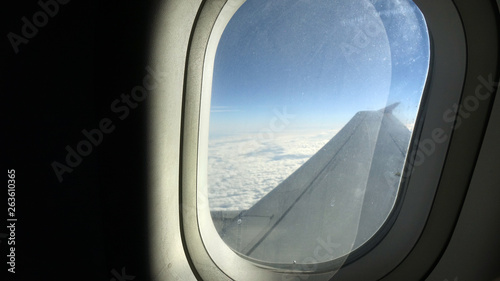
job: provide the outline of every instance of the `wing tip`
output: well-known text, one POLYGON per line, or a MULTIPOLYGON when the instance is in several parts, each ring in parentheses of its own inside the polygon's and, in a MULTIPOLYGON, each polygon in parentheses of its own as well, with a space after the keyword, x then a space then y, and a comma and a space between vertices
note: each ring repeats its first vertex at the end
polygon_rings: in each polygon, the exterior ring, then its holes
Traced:
POLYGON ((379 110, 379 112, 392 114, 392 112, 400 103, 401 102, 396 102, 379 110))

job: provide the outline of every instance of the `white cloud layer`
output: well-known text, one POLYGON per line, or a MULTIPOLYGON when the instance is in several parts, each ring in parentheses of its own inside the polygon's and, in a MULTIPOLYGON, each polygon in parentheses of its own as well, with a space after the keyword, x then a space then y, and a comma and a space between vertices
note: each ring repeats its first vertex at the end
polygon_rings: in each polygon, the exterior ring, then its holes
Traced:
POLYGON ((209 146, 208 169, 208 180, 209 202, 211 210, 244 210, 248 209, 302 165, 334 136, 337 131, 331 130, 294 132, 275 134, 272 139, 264 139, 259 135, 240 135, 221 137, 210 139, 209 146))

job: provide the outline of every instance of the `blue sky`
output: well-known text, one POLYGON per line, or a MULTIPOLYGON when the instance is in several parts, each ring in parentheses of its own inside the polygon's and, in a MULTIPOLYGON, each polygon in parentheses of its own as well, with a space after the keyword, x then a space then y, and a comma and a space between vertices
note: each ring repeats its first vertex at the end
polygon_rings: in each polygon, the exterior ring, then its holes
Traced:
POLYGON ((234 15, 222 35, 216 54, 212 92, 210 124, 211 135, 246 132, 254 132, 267 127, 277 110, 281 111, 285 108, 294 118, 287 126, 287 130, 306 129, 340 129, 357 111, 379 109, 394 102, 401 102, 394 113, 405 123, 413 123, 425 81, 429 59, 429 44, 427 31, 423 17, 411 1, 399 0, 360 1, 344 0, 247 0, 234 15))

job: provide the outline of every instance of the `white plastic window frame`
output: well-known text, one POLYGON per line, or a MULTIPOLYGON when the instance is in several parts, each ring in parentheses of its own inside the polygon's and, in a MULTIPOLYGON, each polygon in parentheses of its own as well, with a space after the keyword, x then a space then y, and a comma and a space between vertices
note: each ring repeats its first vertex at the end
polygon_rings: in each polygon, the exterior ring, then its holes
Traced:
MULTIPOLYGON (((259 263, 253 263, 241 257, 232 251, 220 238, 212 223, 208 205, 206 165, 208 141, 208 117, 210 113, 210 102, 213 65, 218 42, 227 23, 242 2, 238 1, 228 1, 222 8, 212 29, 205 52, 196 57, 196 67, 202 67, 201 95, 199 119, 199 125, 196 185, 197 203, 196 224, 199 230, 199 236, 185 242, 195 245, 196 252, 204 248, 215 264, 230 277, 239 280, 257 276, 263 280, 282 280, 283 276, 297 275, 300 279, 316 280, 323 280, 334 273, 344 262, 346 258, 340 258, 331 262, 319 264, 311 271, 304 273, 301 269, 312 267, 297 265, 298 270, 268 270, 259 263), (203 60, 202 65, 198 65, 198 59, 203 60), (201 244, 195 242, 195 239, 201 239, 201 244)), ((414 245, 418 236, 407 233, 421 233, 426 217, 422 214, 428 214, 434 193, 439 181, 440 169, 444 162, 446 149, 441 149, 430 155, 426 155, 425 165, 416 166, 408 177, 408 183, 405 198, 413 198, 405 201, 391 229, 383 240, 364 257, 369 259, 372 265, 374 260, 384 261, 372 269, 378 271, 391 269, 405 256, 401 255, 397 260, 395 253, 403 253, 402 249, 410 250, 407 246, 414 245), (405 235, 397 235, 398 226, 405 228, 405 235), (369 258, 379 254, 381 258, 369 258), (389 263, 389 256, 394 261, 389 263), (407 221, 413 222, 409 227, 407 221), (410 205, 414 205, 408 213, 410 205), (388 251, 393 254, 387 256, 388 251)), ((443 100, 443 93, 451 93, 452 97, 445 98, 458 102, 462 91, 462 83, 440 83, 445 88, 433 96, 438 81, 463 81, 465 74, 465 42, 459 16, 455 13, 456 24, 448 24, 455 32, 448 30, 446 38, 453 34, 457 34, 455 38, 447 42, 462 42, 458 46, 454 45, 454 50, 461 50, 463 54, 452 59, 457 67, 449 68, 450 64, 446 64, 446 78, 438 79, 440 69, 434 65, 436 58, 443 59, 443 54, 433 53, 434 57, 432 68, 432 75, 427 95, 425 119, 434 123, 442 120, 442 124, 427 125, 422 123, 415 127, 422 129, 420 137, 421 141, 428 139, 437 142, 443 141, 435 135, 451 135, 451 124, 445 124, 441 116, 431 117, 434 111, 439 115, 447 108, 435 111, 432 106, 439 102, 432 100, 438 96, 443 100), (452 68, 455 73, 449 73, 452 68), (449 89, 455 85, 456 89, 449 89), (439 131, 432 131, 439 127, 439 131)), ((210 25, 202 20, 208 20, 208 7, 202 11, 197 25, 205 27, 210 25)), ((423 12, 428 22, 431 34, 435 36, 430 22, 424 8, 423 12)), ((455 7, 449 2, 448 10, 454 11, 455 7)), ((432 11, 442 11, 446 8, 431 8, 432 11)), ((434 36, 433 47, 438 44, 434 36)), ((190 194, 186 200, 196 198, 190 194)), ((420 115, 418 122, 425 122, 420 115)), ((415 146, 409 152, 415 151, 415 146)), ((448 16, 448 20, 454 19, 448 16)), ((190 216, 187 211, 185 215, 190 216)))
MULTIPOLYGON (((178 272, 191 270, 199 280, 291 280, 293 276, 301 280, 324 280, 333 275, 341 264, 334 262, 319 265, 313 272, 305 272, 283 269, 278 269, 250 261, 233 252, 221 239, 213 225, 209 210, 206 186, 206 171, 208 132, 208 121, 213 64, 218 41, 228 21, 244 0, 208 0, 202 2, 200 7, 189 43, 184 84, 180 146, 179 203, 177 211, 173 206, 171 212, 179 212, 178 226, 173 223, 167 224, 174 229, 157 231, 158 223, 153 219, 152 228, 156 230, 154 241, 160 241, 166 233, 175 234, 178 227, 180 240, 172 236, 171 248, 162 250, 166 252, 153 255, 157 257, 163 257, 161 263, 173 266, 175 260, 185 258, 190 267, 180 266, 178 272)), ((420 110, 415 133, 420 141, 436 139, 436 127, 445 135, 451 136, 453 124, 443 120, 442 113, 460 101, 466 66, 466 55, 465 38, 460 18, 451 0, 443 1, 428 1, 418 0, 414 1, 424 14, 432 40, 431 51, 433 58, 431 62, 424 105, 420 110)), ((450 138, 439 144, 442 148, 427 156, 423 165, 415 166, 409 177, 402 204, 393 225, 380 242, 369 251, 340 271, 334 279, 345 280, 378 279, 389 273, 405 258, 417 241, 424 226, 437 188, 450 138)), ((410 154, 417 148, 413 145, 410 149, 410 154)), ((162 265, 152 265, 158 269, 162 265)))

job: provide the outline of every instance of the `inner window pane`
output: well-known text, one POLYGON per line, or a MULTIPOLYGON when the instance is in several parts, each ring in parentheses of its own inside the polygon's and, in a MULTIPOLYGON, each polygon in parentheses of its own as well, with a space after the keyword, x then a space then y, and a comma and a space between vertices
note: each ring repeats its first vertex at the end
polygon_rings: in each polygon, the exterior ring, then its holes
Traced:
POLYGON ((211 103, 208 161, 208 179, 209 203, 214 223, 223 240, 235 251, 256 260, 285 264, 307 264, 328 261, 349 253, 370 239, 386 220, 396 200, 409 142, 428 72, 430 51, 427 28, 422 14, 413 2, 408 0, 372 0, 368 1, 336 0, 247 0, 229 22, 220 40, 215 59, 211 103), (319 254, 318 245, 323 247, 319 254))

